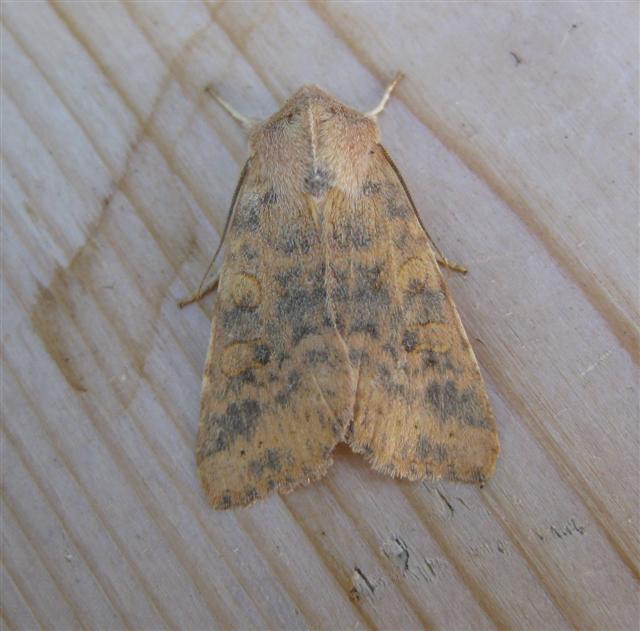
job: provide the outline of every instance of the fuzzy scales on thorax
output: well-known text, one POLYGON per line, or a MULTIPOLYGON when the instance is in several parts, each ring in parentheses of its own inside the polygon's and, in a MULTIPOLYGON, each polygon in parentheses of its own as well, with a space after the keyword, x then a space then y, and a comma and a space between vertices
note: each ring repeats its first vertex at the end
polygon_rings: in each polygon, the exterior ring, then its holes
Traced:
POLYGON ((332 188, 338 188, 348 195, 357 195, 363 186, 375 145, 379 142, 379 131, 376 122, 372 118, 346 106, 315 86, 304 86, 287 101, 281 110, 265 121, 258 124, 250 135, 250 153, 258 171, 270 179, 276 193, 284 191, 309 194, 318 200, 332 188))

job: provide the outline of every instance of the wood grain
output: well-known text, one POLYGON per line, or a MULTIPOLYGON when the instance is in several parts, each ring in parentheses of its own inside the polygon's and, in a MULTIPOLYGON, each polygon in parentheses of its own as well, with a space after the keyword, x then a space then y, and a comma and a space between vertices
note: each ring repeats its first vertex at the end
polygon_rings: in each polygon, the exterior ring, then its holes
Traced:
POLYGON ((8 629, 139 629, 362 628, 385 629, 636 629, 639 619, 638 384, 638 5, 632 2, 536 3, 4 2, 1 7, 2 119, 2 526, 1 625, 8 629), (339 447, 334 467, 324 481, 244 510, 220 513, 208 509, 195 474, 194 448, 202 367, 208 341, 211 300, 179 312, 174 302, 195 287, 218 240, 246 149, 244 134, 203 91, 209 83, 248 116, 267 117, 302 83, 317 83, 350 105, 368 110, 398 68, 407 74, 380 121, 385 144, 401 169, 426 225, 442 250, 471 269, 469 277, 448 280, 487 381, 503 444, 496 475, 482 490, 448 484, 424 485, 392 481, 371 472, 362 459, 339 447))

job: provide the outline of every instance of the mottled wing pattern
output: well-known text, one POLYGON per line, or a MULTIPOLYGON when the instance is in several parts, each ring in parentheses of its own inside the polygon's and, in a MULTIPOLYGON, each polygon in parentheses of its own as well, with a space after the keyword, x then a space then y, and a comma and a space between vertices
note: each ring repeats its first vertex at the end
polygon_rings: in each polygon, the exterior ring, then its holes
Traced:
POLYGON ((399 176, 381 146, 370 152, 368 176, 358 190, 332 185, 329 175, 304 181, 304 190, 282 187, 277 191, 257 168, 246 170, 246 185, 241 188, 227 238, 227 249, 214 310, 211 339, 204 375, 197 452, 199 471, 210 502, 218 508, 246 505, 275 489, 288 490, 322 476, 331 463, 331 450, 343 439, 368 458, 374 468, 390 475, 412 479, 445 479, 480 483, 492 474, 499 448, 494 419, 475 358, 428 241, 399 176))
POLYGON ((248 504, 274 489, 287 490, 321 476, 331 463, 331 450, 343 438, 352 410, 354 385, 345 342, 335 329, 325 284, 327 254, 317 229, 314 197, 305 193, 276 193, 259 169, 249 165, 228 232, 227 248, 214 309, 211 340, 204 373, 197 455, 200 476, 210 502, 219 509, 248 504))
POLYGON ((446 479, 468 482, 481 482, 492 474, 499 449, 494 419, 476 360, 427 238, 399 177, 382 147, 378 146, 360 196, 346 196, 335 188, 327 195, 324 216, 331 231, 328 242, 332 251, 331 296, 335 310, 337 327, 347 342, 356 383, 353 423, 345 439, 355 451, 364 453, 375 469, 391 475, 412 479, 446 479))

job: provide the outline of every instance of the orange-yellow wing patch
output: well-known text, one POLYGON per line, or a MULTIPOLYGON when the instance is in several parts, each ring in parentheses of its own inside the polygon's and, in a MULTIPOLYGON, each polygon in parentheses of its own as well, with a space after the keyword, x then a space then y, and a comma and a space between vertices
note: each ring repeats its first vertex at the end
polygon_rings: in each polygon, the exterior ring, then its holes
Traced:
POLYGON ((324 216, 333 228, 331 266, 337 327, 348 345, 356 384, 354 417, 346 439, 355 451, 364 453, 375 469, 391 475, 412 479, 445 479, 480 483, 492 474, 499 450, 495 422, 476 359, 426 236, 397 173, 382 148, 378 147, 361 194, 348 196, 334 188, 327 197, 324 216))
POLYGON ((311 200, 300 194, 277 193, 265 184, 259 173, 248 169, 247 182, 239 196, 227 238, 227 249, 214 308, 211 339, 204 374, 197 451, 198 469, 209 501, 219 509, 249 504, 273 490, 287 491, 322 475, 331 463, 331 450, 344 436, 351 415, 354 387, 345 343, 336 331, 325 287, 326 257, 310 206, 311 200))

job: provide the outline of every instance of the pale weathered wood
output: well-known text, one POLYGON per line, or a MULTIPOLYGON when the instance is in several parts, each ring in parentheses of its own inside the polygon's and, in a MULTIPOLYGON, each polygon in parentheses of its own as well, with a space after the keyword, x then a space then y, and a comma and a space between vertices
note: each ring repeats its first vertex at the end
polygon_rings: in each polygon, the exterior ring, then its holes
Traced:
POLYGON ((634 629, 638 627, 638 233, 638 3, 352 3, 8 2, 2 4, 2 475, 2 624, 8 628, 157 628, 634 629), (407 74, 380 119, 385 144, 404 174, 424 220, 443 252, 471 268, 468 278, 450 277, 450 284, 487 381, 504 447, 495 476, 484 489, 396 482, 372 473, 361 459, 340 447, 330 474, 318 484, 243 510, 218 514, 206 507, 196 475, 193 450, 211 300, 179 312, 174 301, 194 289, 217 243, 247 145, 242 129, 203 91, 209 82, 243 114, 267 117, 302 83, 317 83, 361 111, 375 107, 385 84, 399 68, 407 74))

